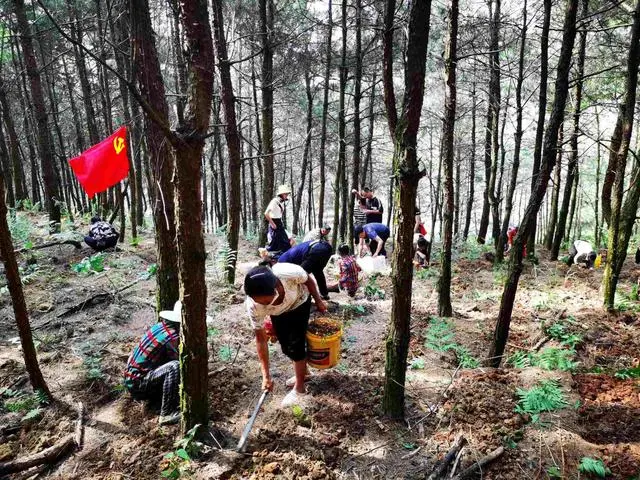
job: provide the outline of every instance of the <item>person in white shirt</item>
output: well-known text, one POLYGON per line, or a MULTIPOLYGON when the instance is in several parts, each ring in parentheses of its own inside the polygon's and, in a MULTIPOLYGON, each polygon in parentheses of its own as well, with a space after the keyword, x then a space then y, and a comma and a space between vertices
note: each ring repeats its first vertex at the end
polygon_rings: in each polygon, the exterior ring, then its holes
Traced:
POLYGON ((265 317, 269 316, 276 336, 281 346, 282 352, 293 361, 295 376, 287 380, 287 386, 293 386, 292 390, 286 395, 282 402, 283 407, 304 403, 305 399, 305 381, 308 377, 306 358, 306 333, 309 321, 311 297, 313 297, 318 311, 325 312, 326 306, 319 294, 315 280, 311 277, 299 266, 287 263, 278 263, 271 268, 267 266, 254 267, 245 275, 244 288, 247 297, 245 303, 250 322, 255 332, 257 352, 263 377, 262 388, 269 391, 273 388, 269 365, 268 336, 263 323, 265 317))
POLYGON ((567 263, 570 267, 573 263, 577 264, 581 264, 587 268, 593 269, 595 260, 596 260, 597 256, 590 243, 582 240, 578 240, 574 242, 569 251, 569 258, 567 259, 567 263))
POLYGON ((268 236, 269 242, 267 246, 267 250, 277 257, 280 254, 288 250, 291 246, 290 238, 284 226, 283 219, 285 212, 285 205, 288 200, 288 197, 291 193, 291 189, 285 185, 281 185, 278 189, 277 194, 270 202, 265 210, 264 215, 269 225, 269 229, 268 236))
POLYGON ((323 226, 318 228, 312 229, 306 233, 303 239, 303 242, 312 241, 324 240, 328 240, 327 237, 331 230, 331 226, 324 224, 323 226))

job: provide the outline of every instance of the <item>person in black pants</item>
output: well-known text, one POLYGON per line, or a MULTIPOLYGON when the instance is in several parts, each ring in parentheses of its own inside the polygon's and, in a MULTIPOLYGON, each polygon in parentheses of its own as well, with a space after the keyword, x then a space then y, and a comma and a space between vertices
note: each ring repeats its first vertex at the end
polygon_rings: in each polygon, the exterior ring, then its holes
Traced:
POLYGON ((85 243, 93 249, 99 252, 109 248, 112 248, 116 246, 119 238, 119 234, 111 224, 102 220, 98 215, 91 218, 91 227, 88 235, 84 237, 85 243))
POLYGON ((327 241, 321 240, 310 242, 303 242, 289 249, 278 258, 278 263, 290 263, 301 266, 307 273, 313 274, 318 286, 321 297, 325 300, 329 298, 325 276, 323 271, 333 253, 333 249, 327 241))

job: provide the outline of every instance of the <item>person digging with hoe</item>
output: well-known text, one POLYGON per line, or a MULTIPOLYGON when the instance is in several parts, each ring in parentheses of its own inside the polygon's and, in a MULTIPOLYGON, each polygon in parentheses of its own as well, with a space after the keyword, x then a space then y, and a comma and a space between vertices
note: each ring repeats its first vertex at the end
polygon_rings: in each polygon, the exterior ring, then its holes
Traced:
POLYGON ((162 400, 159 421, 160 425, 174 424, 180 422, 179 397, 180 375, 178 356, 179 331, 182 318, 181 314, 182 304, 178 299, 172 311, 161 311, 159 315, 161 320, 146 331, 138 345, 129 356, 124 374, 124 385, 135 399, 144 400, 152 400, 161 396, 162 400))
POLYGON ((244 281, 244 289, 247 296, 245 303, 250 322, 255 333, 257 351, 262 373, 262 389, 271 391, 273 387, 269 362, 268 335, 262 322, 269 315, 272 326, 283 353, 292 360, 295 374, 285 384, 294 388, 283 398, 282 407, 303 404, 307 397, 304 383, 309 377, 307 366, 306 334, 310 313, 311 296, 314 298, 318 311, 325 312, 327 307, 320 296, 314 279, 299 266, 286 263, 278 263, 271 268, 267 266, 258 266, 251 269, 246 275, 244 281))

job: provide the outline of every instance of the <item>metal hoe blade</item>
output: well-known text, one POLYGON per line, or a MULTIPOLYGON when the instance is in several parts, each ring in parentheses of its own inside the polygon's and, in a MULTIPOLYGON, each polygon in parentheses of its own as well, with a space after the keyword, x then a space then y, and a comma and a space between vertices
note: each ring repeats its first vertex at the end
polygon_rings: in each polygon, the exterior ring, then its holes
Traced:
POLYGON ((236 451, 241 453, 245 452, 247 440, 254 423, 261 408, 269 393, 266 389, 262 394, 247 424, 238 443, 236 451))

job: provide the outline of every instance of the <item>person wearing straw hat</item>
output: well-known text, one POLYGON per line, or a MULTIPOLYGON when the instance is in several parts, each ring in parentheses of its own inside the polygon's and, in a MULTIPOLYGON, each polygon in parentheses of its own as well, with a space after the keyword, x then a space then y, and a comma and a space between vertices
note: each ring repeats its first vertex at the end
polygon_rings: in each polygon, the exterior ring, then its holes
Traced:
POLYGON ((263 265, 252 268, 246 275, 244 281, 244 289, 247 296, 245 303, 250 323, 255 333, 257 351, 263 377, 262 388, 270 391, 273 387, 269 363, 268 335, 264 327, 264 320, 269 315, 273 330, 281 346, 282 352, 293 361, 295 375, 286 382, 286 386, 293 386, 292 390, 285 396, 282 402, 283 407, 303 404, 306 399, 305 381, 309 378, 306 359, 306 334, 310 313, 311 297, 315 299, 316 308, 321 312, 326 312, 326 305, 320 297, 315 280, 311 277, 299 266, 287 263, 278 263, 271 268, 263 265))
POLYGON ((284 227, 283 218, 285 214, 285 205, 288 200, 288 197, 291 193, 291 189, 286 185, 282 185, 278 187, 277 194, 270 202, 265 210, 264 215, 269 225, 269 231, 268 236, 270 239, 266 249, 272 256, 276 257, 288 250, 291 246, 291 242, 288 234, 284 227))
POLYGON ((161 407, 159 421, 160 425, 174 424, 180 422, 179 397, 180 375, 178 356, 179 336, 179 330, 182 318, 182 303, 178 300, 175 304, 173 310, 159 312, 161 320, 146 331, 138 345, 129 356, 124 374, 124 385, 134 398, 142 400, 152 400, 161 397, 161 407))

